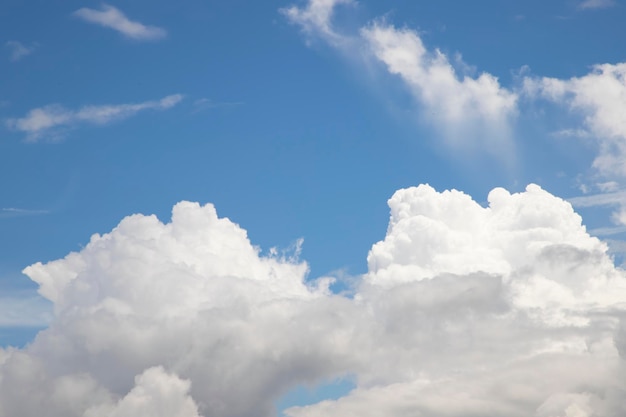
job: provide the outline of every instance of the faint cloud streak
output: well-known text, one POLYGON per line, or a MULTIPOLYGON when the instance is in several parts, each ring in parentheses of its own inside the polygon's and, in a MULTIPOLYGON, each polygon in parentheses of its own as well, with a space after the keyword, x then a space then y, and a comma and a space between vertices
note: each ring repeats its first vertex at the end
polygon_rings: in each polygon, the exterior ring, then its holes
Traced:
POLYGON ((12 62, 16 62, 29 55, 37 48, 37 44, 32 44, 31 46, 27 46, 18 41, 12 40, 5 43, 6 48, 10 49, 10 53, 9 60, 12 62))
POLYGON ((167 30, 154 26, 148 26, 136 21, 131 20, 124 15, 120 10, 107 4, 103 4, 100 10, 86 8, 82 8, 74 12, 73 15, 87 22, 92 23, 115 30, 128 38, 141 41, 152 41, 165 38, 167 35, 167 30))
POLYGON ((27 209, 11 207, 7 207, 5 208, 0 208, 0 218, 14 217, 23 216, 28 216, 48 214, 51 212, 47 210, 27 209))
POLYGON ((615 2, 612 0, 586 0, 584 1, 578 5, 578 8, 582 10, 595 9, 600 9, 607 8, 615 6, 615 2))
POLYGON ((183 99, 183 94, 174 94, 158 100, 127 104, 90 106, 85 106, 77 110, 67 109, 60 105, 54 104, 30 110, 27 115, 21 118, 11 118, 6 121, 7 127, 13 130, 26 133, 26 141, 35 142, 47 135, 56 136, 55 129, 73 127, 81 124, 104 125, 114 121, 128 118, 143 110, 164 110, 173 107, 183 99))

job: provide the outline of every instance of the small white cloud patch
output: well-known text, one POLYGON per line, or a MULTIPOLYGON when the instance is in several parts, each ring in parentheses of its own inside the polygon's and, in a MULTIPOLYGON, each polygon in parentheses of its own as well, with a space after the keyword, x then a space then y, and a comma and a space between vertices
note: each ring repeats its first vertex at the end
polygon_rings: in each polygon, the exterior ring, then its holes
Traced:
POLYGON ((107 4, 103 4, 100 10, 86 8, 82 8, 74 12, 73 15, 87 22, 92 23, 115 30, 128 38, 140 41, 149 41, 158 40, 166 37, 168 33, 164 29, 153 26, 148 26, 136 21, 131 20, 124 15, 120 10, 107 4))

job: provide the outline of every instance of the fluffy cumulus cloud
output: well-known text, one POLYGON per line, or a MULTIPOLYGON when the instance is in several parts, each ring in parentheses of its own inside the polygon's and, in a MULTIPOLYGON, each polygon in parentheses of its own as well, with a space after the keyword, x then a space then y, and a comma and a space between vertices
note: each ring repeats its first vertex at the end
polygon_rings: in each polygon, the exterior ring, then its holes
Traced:
POLYGON ((303 6, 293 6, 280 10, 292 23, 300 25, 309 36, 318 36, 343 53, 352 56, 355 50, 365 53, 365 59, 382 64, 386 71, 401 79, 420 105, 420 120, 435 128, 452 148, 460 149, 482 149, 510 162, 513 150, 511 126, 517 114, 517 94, 501 86, 497 77, 485 72, 475 78, 465 70, 470 67, 458 58, 455 66, 446 55, 437 49, 428 50, 415 30, 399 29, 383 20, 377 20, 363 27, 355 34, 344 33, 333 26, 332 19, 335 10, 339 5, 355 3, 350 0, 310 0, 303 6))
POLYGON ((276 415, 272 403, 291 387, 351 374, 357 386, 343 398, 287 409, 286 416, 465 416, 608 417, 624 414, 626 339, 626 274, 614 266, 604 243, 588 234, 570 204, 533 185, 517 195, 498 188, 490 192, 486 208, 459 191, 438 192, 426 185, 397 191, 389 201, 391 216, 385 239, 373 245, 368 257, 368 272, 362 276, 353 297, 330 293, 327 280, 306 280, 308 266, 296 256, 263 255, 250 242, 244 230, 227 219, 218 217, 213 206, 184 202, 174 206, 171 222, 163 223, 153 216, 132 215, 106 235, 94 235, 83 250, 47 264, 36 263, 23 271, 40 286, 40 293, 54 304, 54 316, 49 327, 25 348, 0 350, 0 417, 35 415, 74 417, 126 416, 231 417, 276 415))
POLYGON ((25 133, 27 141, 35 142, 43 138, 58 138, 61 130, 85 124, 105 125, 114 121, 125 119, 145 110, 163 110, 171 108, 178 104, 184 97, 180 94, 174 94, 158 100, 134 103, 111 105, 93 105, 85 106, 77 110, 71 110, 57 104, 49 105, 31 110, 23 118, 10 118, 5 122, 9 129, 25 133))
POLYGON ((158 27, 145 25, 139 22, 131 20, 125 16, 125 14, 115 7, 103 3, 101 10, 86 8, 82 8, 74 12, 73 15, 87 22, 95 24, 115 30, 124 36, 128 38, 140 41, 149 41, 162 39, 167 36, 166 30, 158 27))
POLYGON ((1 417, 37 415, 72 417, 121 416, 253 416, 271 415, 275 398, 291 386, 333 376, 344 371, 349 359, 347 330, 342 326, 329 332, 329 323, 351 314, 348 300, 328 295, 324 282, 312 288, 303 282, 308 266, 292 257, 263 256, 250 244, 245 231, 227 219, 219 218, 211 205, 180 203, 174 208, 171 223, 163 224, 156 217, 137 215, 126 218, 109 235, 95 235, 82 251, 50 263, 31 265, 23 271, 40 285, 40 293, 54 303, 54 317, 48 329, 40 333, 34 342, 24 350, 7 350, 0 355, 0 412, 1 417), (171 410, 163 414, 153 414, 156 409, 171 410))
POLYGON ((356 389, 341 399, 287 410, 291 417, 328 416, 517 416, 558 417, 624 415, 624 381, 623 332, 620 322, 626 298, 626 274, 614 267, 603 243, 589 235, 570 205, 533 184, 523 193, 513 195, 500 188, 489 193, 489 207, 482 207, 465 194, 453 190, 439 193, 427 185, 399 191, 390 199, 391 217, 386 238, 373 246, 368 257, 369 270, 355 299, 366 314, 362 324, 370 344, 355 346, 355 354, 363 356, 356 389))

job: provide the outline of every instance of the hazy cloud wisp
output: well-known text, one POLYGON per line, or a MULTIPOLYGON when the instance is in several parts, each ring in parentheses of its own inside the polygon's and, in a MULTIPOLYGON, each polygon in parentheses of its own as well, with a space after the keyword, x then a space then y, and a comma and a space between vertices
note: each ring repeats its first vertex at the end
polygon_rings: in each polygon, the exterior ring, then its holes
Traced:
POLYGON ((29 55, 34 51, 37 46, 38 45, 34 44, 29 47, 18 41, 11 40, 6 42, 5 45, 9 50, 10 48, 10 52, 9 61, 16 62, 29 55))
POLYGON ((136 40, 143 41, 159 40, 167 36, 166 30, 155 26, 148 26, 136 21, 131 20, 124 15, 120 10, 107 4, 103 4, 100 10, 86 8, 82 8, 74 12, 73 15, 87 22, 97 24, 101 26, 110 28, 120 33, 126 37, 136 40))
POLYGON ((583 0, 578 6, 578 8, 582 10, 595 9, 602 9, 611 7, 615 6, 615 4, 614 0, 583 0))
POLYGON ((130 117, 143 110, 163 110, 171 108, 180 102, 184 97, 180 94, 174 94, 158 100, 127 104, 107 105, 95 105, 85 106, 77 110, 71 110, 59 105, 50 105, 30 110, 27 115, 21 118, 11 118, 6 121, 7 127, 13 130, 25 133, 27 141, 35 142, 47 136, 54 136, 56 128, 68 128, 83 124, 104 125, 117 120, 121 120, 130 117))

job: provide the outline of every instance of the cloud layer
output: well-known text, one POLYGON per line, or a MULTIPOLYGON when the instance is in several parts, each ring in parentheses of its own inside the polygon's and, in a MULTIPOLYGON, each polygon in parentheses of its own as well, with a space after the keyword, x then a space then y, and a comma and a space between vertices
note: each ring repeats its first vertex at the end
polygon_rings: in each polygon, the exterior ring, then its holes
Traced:
POLYGON ((128 38, 140 41, 149 41, 162 39, 167 36, 167 32, 163 29, 158 27, 145 25, 139 22, 128 19, 120 10, 107 4, 103 4, 100 10, 86 8, 82 8, 74 12, 73 15, 87 22, 92 23, 115 30, 124 36, 128 38))
POLYGON ((160 100, 137 103, 110 105, 95 105, 85 106, 77 110, 69 110, 60 105, 53 104, 30 110, 27 115, 21 118, 11 118, 6 121, 7 128, 25 133, 27 141, 37 141, 43 138, 58 136, 59 129, 70 128, 83 124, 103 125, 130 117, 144 110, 163 110, 171 108, 180 102, 184 98, 180 93, 162 98, 160 100))
POLYGON ((296 385, 352 374, 357 387, 345 397, 286 410, 288 416, 372 416, 376 415, 590 417, 607 417, 624 414, 626 339, 626 274, 614 266, 604 243, 588 235, 570 204, 531 184, 524 193, 511 194, 501 188, 491 191, 486 208, 459 191, 438 192, 426 185, 397 191, 389 201, 391 216, 386 238, 373 246, 368 256, 368 272, 362 276, 352 299, 331 293, 326 279, 307 281, 307 265, 296 256, 261 255, 242 228, 225 218, 219 218, 213 206, 184 202, 175 205, 171 222, 164 224, 154 216, 132 215, 106 235, 95 235, 83 250, 47 264, 36 263, 23 271, 40 286, 40 293, 54 304, 54 318, 48 328, 23 350, 0 350, 0 416, 30 415, 98 417, 103 416, 274 416, 273 402, 296 385))

